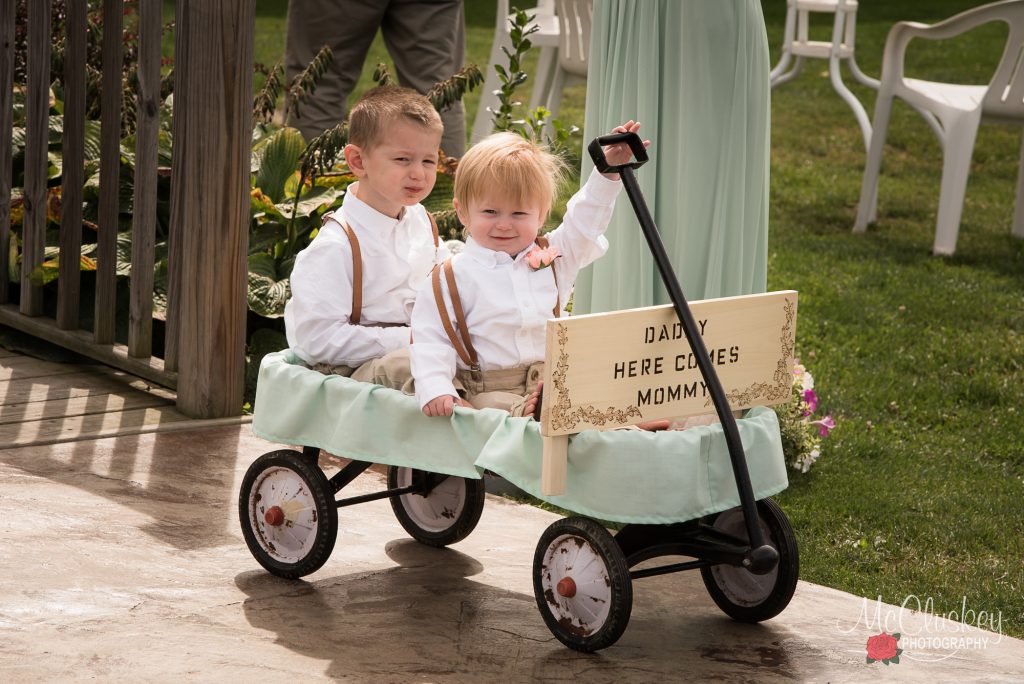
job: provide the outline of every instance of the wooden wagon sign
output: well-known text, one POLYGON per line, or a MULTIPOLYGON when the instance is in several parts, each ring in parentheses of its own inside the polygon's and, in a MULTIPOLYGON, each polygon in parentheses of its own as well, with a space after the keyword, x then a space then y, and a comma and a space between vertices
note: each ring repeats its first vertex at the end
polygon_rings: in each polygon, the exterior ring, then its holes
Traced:
MULTIPOLYGON (((711 397, 672 305, 548 320, 547 330, 543 405, 540 430, 545 439, 545 457, 542 487, 547 495, 564 491, 564 472, 567 435, 589 429, 609 429, 646 421, 716 412, 711 397)), ((733 410, 785 402, 791 394, 797 302, 795 290, 690 302, 690 307, 710 358, 733 410)))

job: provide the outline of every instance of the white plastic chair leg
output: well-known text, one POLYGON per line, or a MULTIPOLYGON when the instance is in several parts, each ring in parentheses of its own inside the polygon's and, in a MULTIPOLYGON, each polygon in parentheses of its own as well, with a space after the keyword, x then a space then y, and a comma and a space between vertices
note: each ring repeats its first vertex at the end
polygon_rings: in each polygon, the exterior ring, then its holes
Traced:
POLYGON ((947 141, 944 152, 943 167, 935 239, 933 247, 933 254, 951 255, 955 252, 972 153, 980 119, 980 108, 977 112, 962 115, 948 127, 947 141))
POLYGON ((530 106, 531 110, 544 104, 549 98, 558 67, 558 49, 554 47, 545 47, 541 49, 535 74, 534 86, 531 93, 530 106))
POLYGON ((792 54, 785 46, 779 61, 769 74, 770 82, 774 83, 775 80, 785 73, 792 59, 792 54))
POLYGON ((878 90, 880 86, 880 81, 864 74, 860 69, 852 55, 847 59, 847 61, 852 77, 862 84, 873 89, 878 90))
POLYGON ((945 143, 946 135, 938 118, 931 112, 912 103, 907 103, 921 115, 929 126, 936 137, 941 147, 945 147, 945 143))
POLYGON ((796 16, 796 10, 793 4, 793 0, 787 0, 787 13, 784 26, 783 49, 779 62, 770 72, 769 79, 772 88, 793 78, 799 73, 803 59, 798 56, 796 65, 794 68, 796 73, 786 71, 793 57, 790 47, 794 39, 796 16), (787 75, 787 73, 792 74, 780 81, 779 79, 787 75))
POLYGON ((496 31, 485 76, 485 80, 481 90, 481 95, 471 134, 471 143, 475 143, 490 134, 493 129, 492 113, 487 109, 497 109, 499 101, 495 92, 499 90, 500 86, 498 75, 494 68, 494 64, 504 64, 506 59, 502 47, 511 48, 511 42, 507 32, 503 31, 496 31))
MULTIPOLYGON (((866 75, 862 71, 857 64, 852 50, 847 60, 850 71, 853 78, 860 83, 877 91, 880 86, 880 81, 866 75)), ((845 36, 844 40, 845 44, 851 47, 855 45, 856 27, 856 12, 847 10, 844 12, 843 27, 845 31, 845 36)))
MULTIPOLYGON (((801 73, 804 61, 804 56, 797 56, 791 69, 787 72, 781 73, 771 79, 770 86, 773 89, 796 78, 801 73)), ((779 66, 783 66, 781 61, 779 66)))
POLYGON ((872 135, 872 128, 865 109, 856 97, 843 82, 838 58, 832 57, 830 61, 830 77, 834 89, 853 111, 861 129, 866 151, 870 147, 872 135))
POLYGON ((1024 135, 1022 135, 1022 140, 1016 193, 1014 214, 1012 226, 1012 235, 1020 238, 1024 238, 1024 135))
MULTIPOLYGON (((829 65, 830 79, 834 89, 853 111, 861 129, 866 151, 870 147, 871 135, 871 125, 864 107, 843 82, 840 66, 840 47, 843 43, 844 30, 846 31, 851 45, 853 40, 853 27, 852 23, 847 27, 845 23, 846 19, 845 12, 837 11, 834 18, 829 65)), ((853 63, 852 52, 849 61, 853 63)))
POLYGON ((857 215, 852 232, 859 233, 865 232, 868 224, 876 220, 878 186, 880 168, 887 129, 891 112, 893 97, 891 93, 880 92, 876 102, 873 124, 873 132, 868 151, 857 215))
POLYGON ((566 76, 564 70, 558 69, 552 79, 546 100, 541 103, 547 109, 551 112, 550 118, 556 118, 562 97, 562 92, 567 84, 566 76))

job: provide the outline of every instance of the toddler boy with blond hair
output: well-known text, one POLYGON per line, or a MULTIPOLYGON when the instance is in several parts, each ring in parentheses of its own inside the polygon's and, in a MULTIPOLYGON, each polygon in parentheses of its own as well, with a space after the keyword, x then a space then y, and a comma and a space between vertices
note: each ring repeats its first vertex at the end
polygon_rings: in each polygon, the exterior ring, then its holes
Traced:
MULTIPOLYGON (((412 314, 413 342, 410 351, 416 398, 426 416, 450 416, 454 405, 502 408, 517 416, 529 414, 534 406, 544 358, 546 320, 559 316, 566 305, 579 270, 604 254, 609 246, 604 234, 621 187, 618 175, 594 172, 569 202, 561 225, 543 237, 537 237, 556 197, 563 166, 553 154, 513 133, 494 134, 474 145, 460 161, 456 174, 453 205, 468 234, 465 250, 433 269, 431 280, 420 287, 412 314)), ((625 164, 631 156, 628 146, 622 143, 605 148, 606 159, 613 165, 625 164)), ((631 121, 614 129, 613 133, 638 132, 639 124, 631 121)))

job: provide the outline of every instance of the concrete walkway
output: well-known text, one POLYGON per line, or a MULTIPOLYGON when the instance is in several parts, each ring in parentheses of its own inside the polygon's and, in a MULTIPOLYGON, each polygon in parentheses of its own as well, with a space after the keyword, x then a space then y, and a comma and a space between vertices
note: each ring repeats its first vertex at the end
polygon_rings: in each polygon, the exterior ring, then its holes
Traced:
MULTIPOLYGON (((278 680, 375 682, 797 682, 1018 682, 1024 679, 1024 642, 801 582, 790 608, 761 626, 732 623, 711 602, 696 572, 637 580, 631 624, 618 644, 593 656, 567 650, 546 630, 532 597, 531 568, 534 546, 553 514, 490 496, 476 532, 450 550, 427 549, 407 539, 385 500, 340 510, 339 543, 327 565, 305 581, 284 581, 265 573, 248 553, 237 524, 237 490, 246 468, 259 454, 277 447, 252 436, 247 425, 0 450, 0 641, 0 681, 237 682, 278 680), (865 664, 865 643, 888 622, 889 632, 901 631, 905 651, 898 665, 865 664)), ((371 471, 345 490, 348 495, 380 489, 383 477, 371 471)))

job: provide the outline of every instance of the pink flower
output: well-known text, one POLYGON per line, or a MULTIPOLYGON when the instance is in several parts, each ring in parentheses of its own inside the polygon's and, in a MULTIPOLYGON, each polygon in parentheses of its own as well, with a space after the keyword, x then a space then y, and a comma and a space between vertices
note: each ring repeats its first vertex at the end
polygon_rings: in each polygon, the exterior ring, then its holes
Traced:
POLYGON ((826 416, 825 418, 815 421, 811 421, 811 424, 819 426, 819 435, 822 437, 827 437, 831 430, 835 428, 836 424, 831 416, 826 416))
POLYGON ((815 392, 810 389, 803 391, 801 397, 804 405, 803 414, 805 416, 809 416, 816 410, 818 403, 818 399, 815 392))
POLYGON ((525 257, 529 266, 534 270, 538 270, 550 266, 554 259, 560 256, 559 250, 553 246, 543 249, 538 246, 533 248, 525 257))

